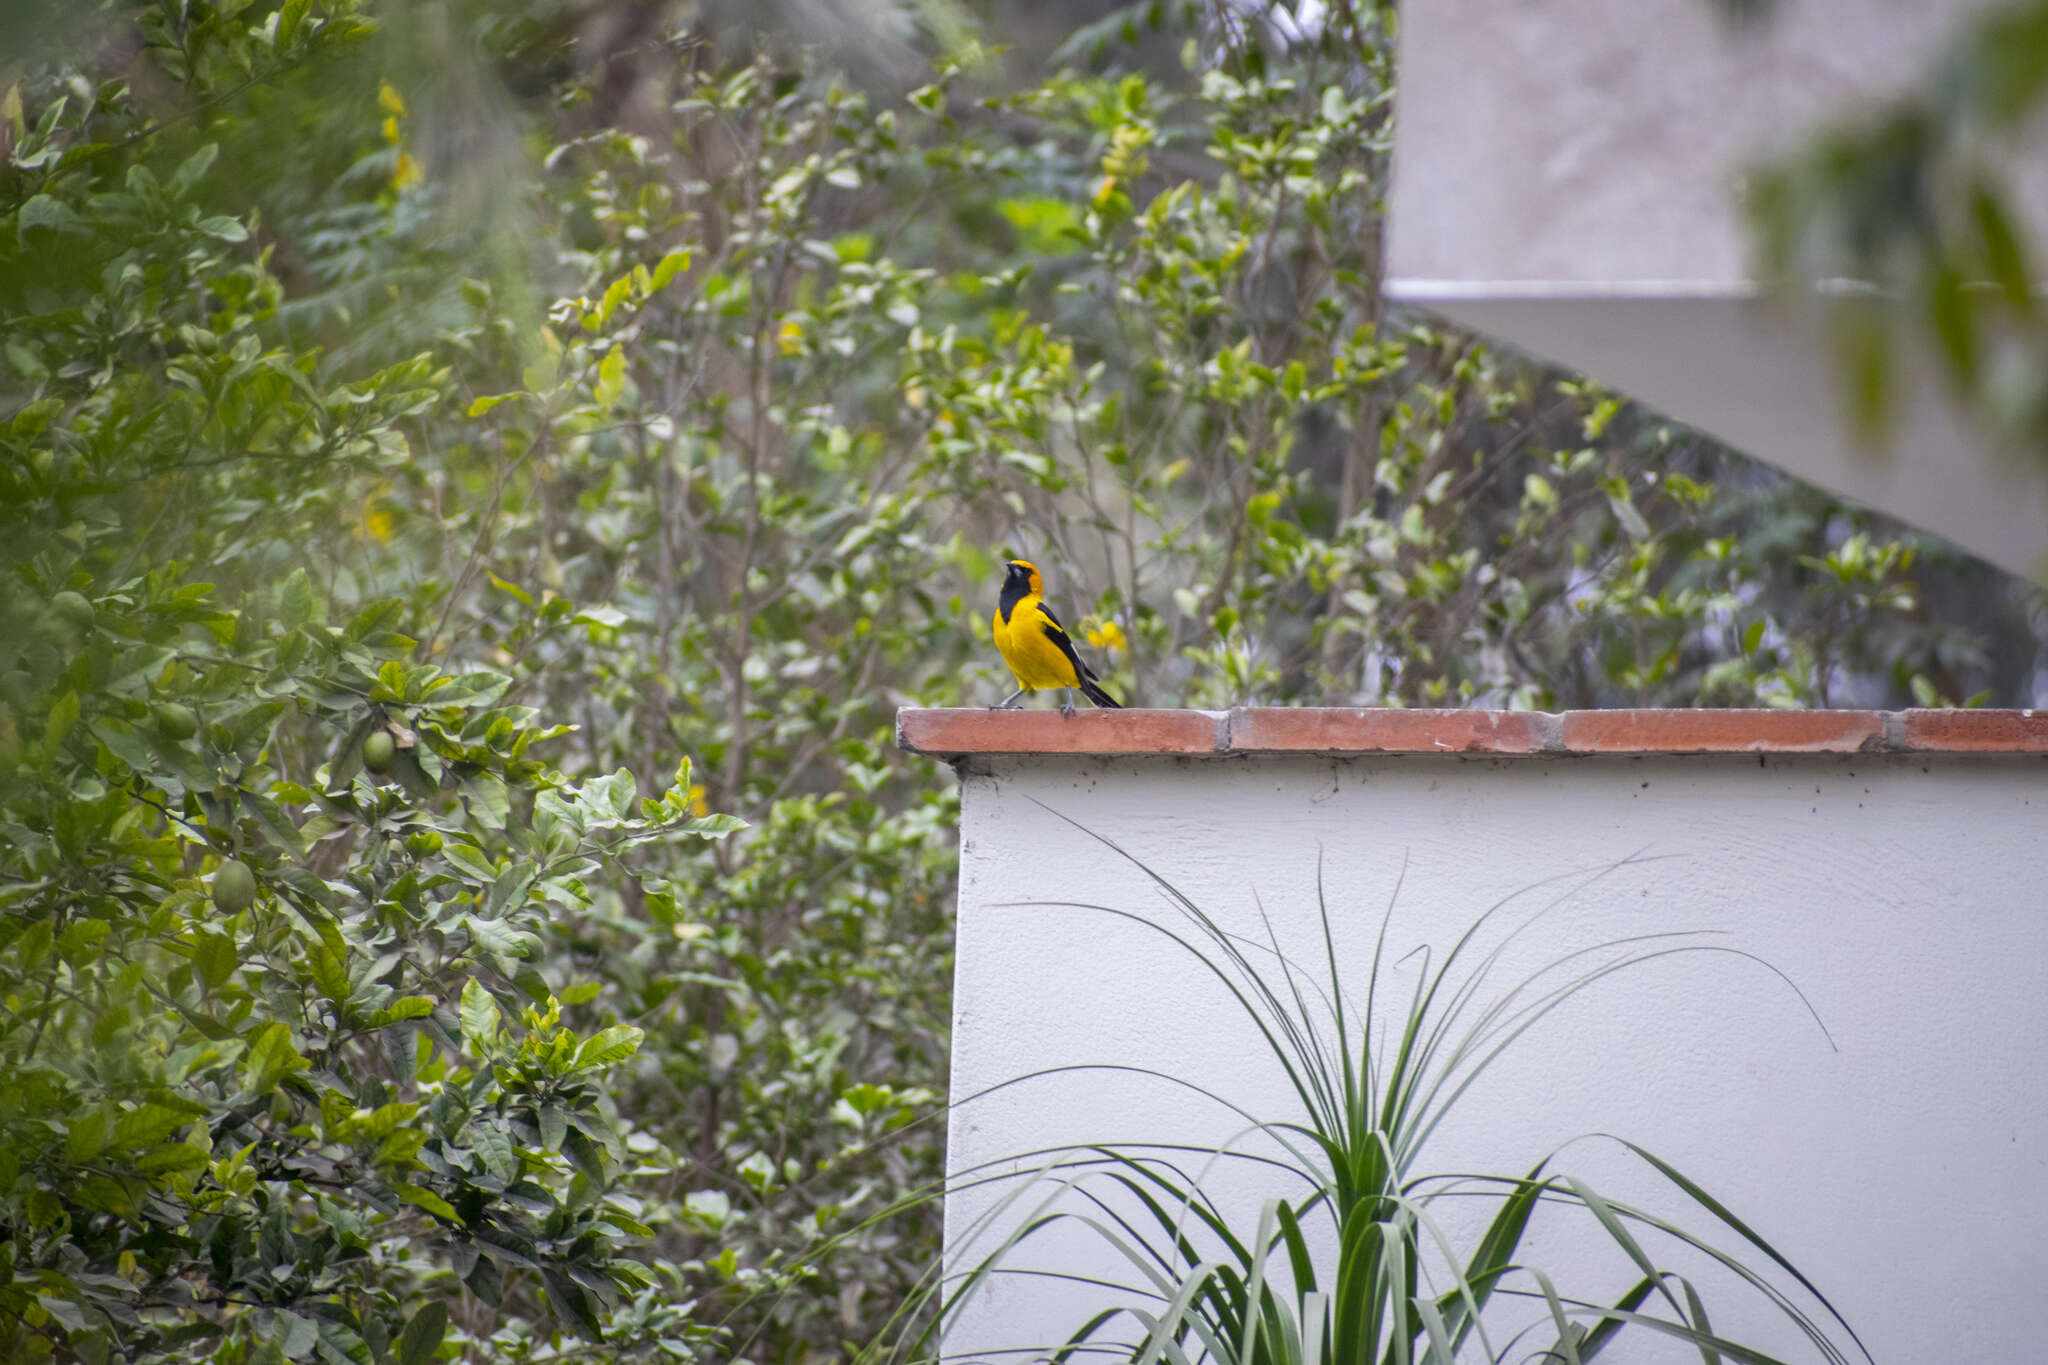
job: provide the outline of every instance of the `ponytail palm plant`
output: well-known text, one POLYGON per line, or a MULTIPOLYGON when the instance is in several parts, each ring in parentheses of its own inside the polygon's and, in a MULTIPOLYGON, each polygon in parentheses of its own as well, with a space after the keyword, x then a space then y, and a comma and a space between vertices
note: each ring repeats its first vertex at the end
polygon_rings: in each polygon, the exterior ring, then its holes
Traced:
POLYGON ((1048 1153, 1041 1182, 1011 1189, 970 1233, 1007 1223, 1012 1230, 947 1292, 939 1321, 946 1324, 993 1276, 1055 1274, 1019 1265, 1018 1248, 1051 1227, 1079 1223, 1101 1238, 1128 1272, 1113 1283, 1087 1281, 1116 1300, 1061 1338, 1019 1346, 1018 1356, 1231 1365, 1443 1365, 1472 1360, 1576 1364, 1598 1358, 1623 1332, 1679 1339, 1704 1360, 1774 1365, 1778 1358, 1717 1333, 1695 1280, 1663 1265, 1653 1251, 1679 1250, 1689 1265, 1712 1265, 1775 1307, 1811 1348, 1800 1356, 1837 1364, 1870 1355, 1809 1278, 1698 1183, 1643 1147, 1611 1138, 1672 1191, 1687 1223, 1601 1193, 1555 1166, 1555 1151, 1519 1174, 1432 1173, 1423 1163, 1432 1137, 1476 1080, 1536 1023, 1596 981, 1676 953, 1733 953, 1776 972, 1750 955, 1683 932, 1613 940, 1562 955, 1489 996, 1510 944, 1597 872, 1579 877, 1516 925, 1511 911, 1534 887, 1492 906, 1442 953, 1389 954, 1390 900, 1363 981, 1343 978, 1318 875, 1322 963, 1311 970, 1286 956, 1261 906, 1265 943, 1234 935, 1166 879, 1140 864, 1177 914, 1178 927, 1109 906, 1064 904, 1141 923, 1171 939, 1225 986, 1258 1030, 1297 1098, 1302 1116, 1278 1122, 1239 1112, 1264 1151, 1121 1144, 1048 1153), (1521 1253, 1531 1220, 1544 1208, 1567 1211, 1633 1265, 1633 1284, 1610 1301, 1570 1295, 1521 1253), (1182 1162, 1207 1172, 1237 1160, 1284 1168, 1300 1193, 1266 1200, 1253 1227, 1233 1222, 1182 1162), (1475 1244, 1459 1247, 1450 1227, 1478 1223, 1439 1217, 1452 1199, 1496 1204, 1475 1244), (1419 960, 1415 983, 1388 999, 1398 967, 1419 960), (1512 1302, 1528 1322, 1510 1334, 1499 1323, 1512 1302))

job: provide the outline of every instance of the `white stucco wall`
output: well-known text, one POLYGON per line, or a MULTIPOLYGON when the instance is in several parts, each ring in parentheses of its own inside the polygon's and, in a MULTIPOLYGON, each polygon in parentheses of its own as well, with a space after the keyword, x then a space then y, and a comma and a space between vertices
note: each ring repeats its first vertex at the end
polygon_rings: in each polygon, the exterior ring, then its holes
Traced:
MULTIPOLYGON (((1673 958, 1606 981, 1543 1023, 1465 1101, 1425 1168, 1519 1172, 1572 1136, 1603 1130, 1643 1142, 1722 1196, 1828 1291, 1880 1361, 2018 1362, 2040 1359, 2048 1307, 2038 1229, 2048 1222, 2048 844, 2048 770, 2039 759, 1925 755, 1474 758, 971 758, 963 767, 962 859, 949 1166, 958 1172, 1052 1144, 1126 1139, 1222 1145, 1243 1121, 1178 1084, 1087 1069, 993 1089, 1049 1067, 1103 1063, 1153 1069, 1223 1093, 1266 1118, 1298 1115, 1237 1006, 1179 950, 1154 934, 1094 911, 1014 902, 1076 900, 1171 917, 1142 874, 1060 817, 1075 819, 1148 862, 1229 925, 1260 935, 1255 893, 1287 949, 1313 960, 1318 855, 1347 979, 1358 989, 1381 913, 1403 872, 1390 943, 1444 947, 1488 904, 1541 880, 1652 856, 1589 881, 1526 937, 1525 965, 1619 935, 1705 927, 1787 973, 1834 1035, 1833 1051, 1797 996, 1766 969, 1728 954, 1673 958)), ((1057 1343, 1091 1306, 1089 1291, 1040 1279, 996 1282, 948 1336, 948 1356, 994 1360, 999 1348, 1057 1343)), ((1614 1297, 1634 1274, 1568 1222, 1539 1227, 1524 1255, 1588 1297, 1614 1297)), ((1576 1145, 1561 1163, 1610 1192, 1680 1212, 1679 1198, 1602 1144, 1576 1145)), ((1798 1341, 1750 1301, 1710 1297, 1716 1325, 1802 1360, 1798 1341)), ((972 1263, 966 1233, 993 1198, 986 1188, 954 1196, 946 1209, 950 1270, 972 1263)), ((1046 1244, 1038 1263, 1081 1274, 1115 1269, 1099 1248, 1073 1238, 1046 1244)), ((1222 1199, 1250 1224, 1267 1189, 1240 1168, 1216 1172, 1222 1199)), ((1625 1336, 1618 1362, 1699 1359, 1625 1336)))
MULTIPOLYGON (((1757 299, 1740 187, 1751 168, 1927 79, 1960 21, 1987 8, 1987 0, 1777 0, 1771 21, 1737 29, 1719 22, 1713 0, 1434 0, 1402 9, 1386 292, 1599 380, 1795 475, 1934 531, 2009 570, 2048 580, 2048 483, 2035 464, 2001 459, 1941 395, 1932 356, 1914 357, 1921 374, 1899 397, 1902 419, 1889 448, 1873 449, 1849 435, 1819 301, 1795 310, 1757 299)), ((2008 166, 2018 212, 2039 244, 2048 220, 2048 163, 2033 141, 2008 166)))
MULTIPOLYGON (((1401 19, 1399 115, 1389 231, 1390 275, 1399 280, 1658 287, 1673 294, 1747 284, 1750 254, 1739 194, 1744 175, 1761 160, 1784 154, 1837 121, 1864 115, 1925 78, 1961 21, 1990 7, 1994 0, 1777 0, 1768 21, 1730 27, 1710 0, 1436 0, 1404 9, 1401 19)), ((2016 167, 2032 218, 2048 208, 2048 163, 2016 167)))

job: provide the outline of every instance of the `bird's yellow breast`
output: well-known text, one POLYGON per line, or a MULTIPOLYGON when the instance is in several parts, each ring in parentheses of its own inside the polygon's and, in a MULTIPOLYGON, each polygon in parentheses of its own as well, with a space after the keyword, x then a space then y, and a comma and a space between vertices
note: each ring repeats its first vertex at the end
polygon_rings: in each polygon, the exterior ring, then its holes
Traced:
POLYGON ((1007 622, 999 611, 992 620, 994 642, 1022 688, 1033 690, 1080 686, 1079 680, 1066 656, 1044 631, 1036 595, 1023 598, 1015 606, 1007 622))

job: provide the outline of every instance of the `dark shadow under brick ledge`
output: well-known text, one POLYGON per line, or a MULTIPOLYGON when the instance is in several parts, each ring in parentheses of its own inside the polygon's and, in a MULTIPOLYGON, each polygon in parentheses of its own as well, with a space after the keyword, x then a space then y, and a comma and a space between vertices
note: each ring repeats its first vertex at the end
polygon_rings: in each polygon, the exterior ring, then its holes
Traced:
POLYGON ((1702 709, 1602 710, 1558 713, 1468 710, 1325 708, 1239 708, 1227 711, 1126 709, 1078 711, 904 708, 897 713, 897 740, 905 750, 951 759, 982 754, 1152 755, 1169 756, 1257 754, 1429 754, 1486 757, 1746 753, 1769 754, 1941 753, 2048 755, 2048 710, 1805 711, 1702 709))

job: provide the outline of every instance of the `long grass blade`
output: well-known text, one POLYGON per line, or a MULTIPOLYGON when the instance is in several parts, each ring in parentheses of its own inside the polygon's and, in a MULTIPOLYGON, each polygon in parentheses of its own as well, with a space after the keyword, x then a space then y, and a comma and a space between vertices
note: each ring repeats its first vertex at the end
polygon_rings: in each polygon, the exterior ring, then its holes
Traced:
MULTIPOLYGON (((1625 1324, 1620 1318, 1604 1318, 1583 1336, 1581 1358, 1590 1361, 1617 1335, 1625 1324)), ((1620 1312, 1636 1311, 1655 1289, 1655 1281, 1647 1278, 1637 1282, 1614 1306, 1620 1312)))
POLYGON ((1530 1275, 1537 1285, 1557 1334, 1553 1344, 1542 1356, 1547 1365, 1582 1365, 1583 1358, 1579 1352, 1580 1330, 1569 1319, 1564 1302, 1558 1294, 1549 1276, 1540 1270, 1532 1269, 1530 1275))
POLYGON ((1841 1314, 1820 1290, 1781 1253, 1702 1187, 1653 1153, 1625 1139, 1607 1135, 1650 1165, 1716 1218, 1765 1255, 1823 1306, 1868 1360, 1872 1359, 1868 1350, 1841 1314))

